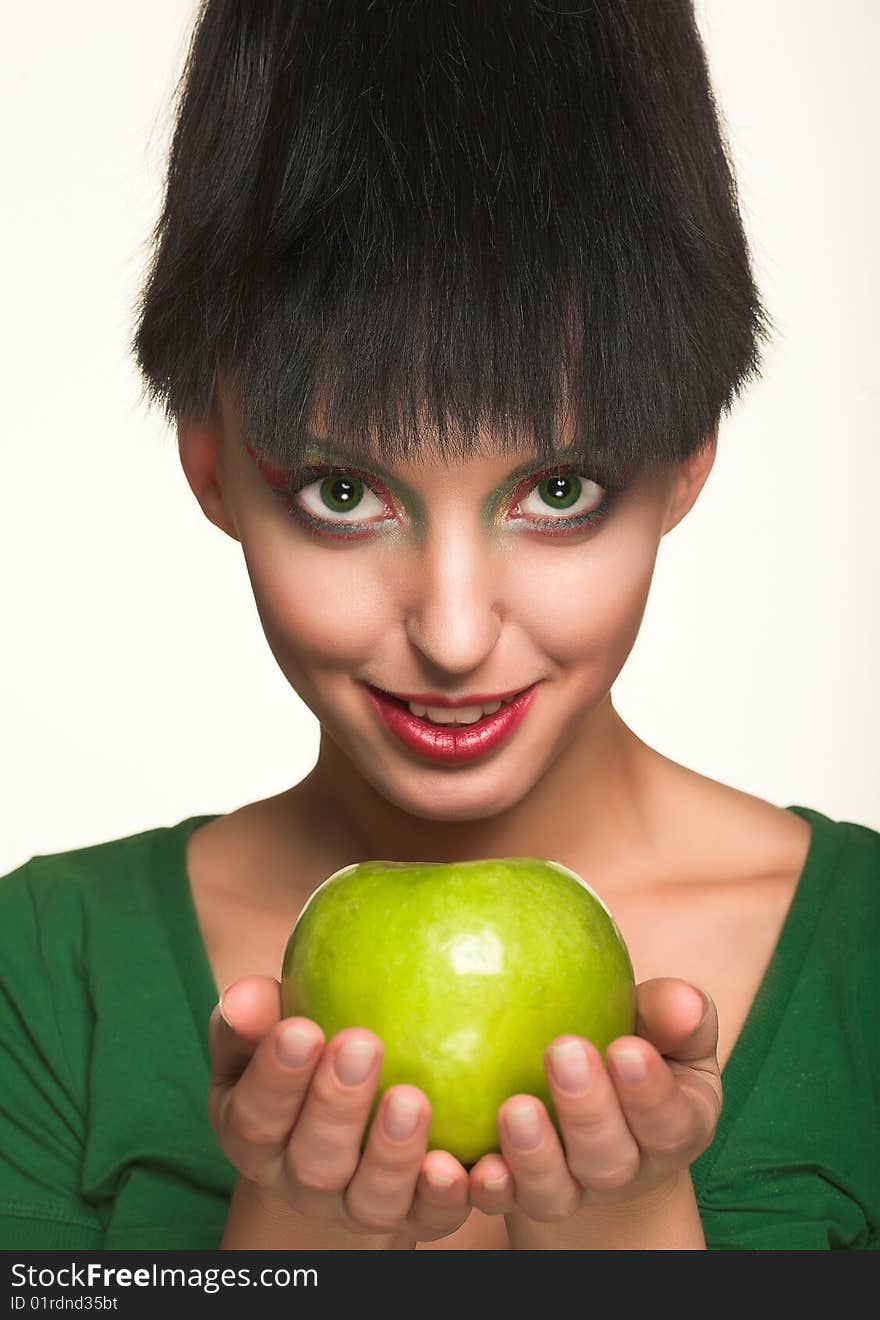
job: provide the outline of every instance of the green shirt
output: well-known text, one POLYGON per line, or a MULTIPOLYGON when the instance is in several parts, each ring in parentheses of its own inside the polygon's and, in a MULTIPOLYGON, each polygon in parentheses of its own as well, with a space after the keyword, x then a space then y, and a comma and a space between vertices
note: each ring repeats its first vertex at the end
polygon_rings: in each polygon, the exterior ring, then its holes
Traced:
MULTIPOLYGON (((206 1023, 219 996, 200 931, 186 871, 186 840, 192 831, 216 816, 204 815, 121 839, 50 855, 37 855, 0 879, 0 1249, 217 1249, 237 1173, 218 1145, 206 1111, 210 1069, 206 1023)), ((725 1103, 713 1143, 691 1168, 709 1248, 876 1248, 880 1243, 880 1001, 877 970, 880 935, 880 832, 794 805, 788 808, 812 824, 812 840, 804 868, 769 966, 723 1075, 725 1103)))

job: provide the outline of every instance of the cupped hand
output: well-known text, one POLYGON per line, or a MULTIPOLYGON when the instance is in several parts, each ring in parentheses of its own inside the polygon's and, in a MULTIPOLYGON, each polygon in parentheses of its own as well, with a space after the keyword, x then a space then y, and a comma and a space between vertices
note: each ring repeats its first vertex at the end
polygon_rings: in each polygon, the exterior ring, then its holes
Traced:
POLYGON ((436 1240, 454 1232, 470 1214, 467 1171, 449 1151, 426 1151, 431 1109, 425 1093, 410 1085, 393 1085, 382 1097, 362 1152, 362 1144, 379 1079, 384 1046, 376 1033, 355 1026, 336 1033, 328 1043, 319 1025, 305 1016, 282 1019, 280 982, 262 975, 235 980, 223 995, 223 1016, 217 1005, 208 1024, 212 1068, 207 1112, 224 1154, 243 1177, 254 1182, 271 1201, 282 1202, 307 1216, 359 1234, 402 1233, 415 1240, 436 1240))
POLYGON ((712 1140, 720 1112, 722 1092, 717 1056, 717 1013, 709 995, 679 978, 657 978, 638 985, 636 1034, 617 1038, 606 1048, 606 1067, 598 1050, 586 1039, 573 1035, 558 1036, 544 1054, 545 1071, 562 1135, 561 1141, 542 1101, 522 1093, 508 1098, 497 1112, 502 1151, 483 1156, 469 1171, 471 1203, 488 1215, 521 1212, 530 1220, 560 1223, 587 1205, 634 1203, 670 1189, 712 1140))

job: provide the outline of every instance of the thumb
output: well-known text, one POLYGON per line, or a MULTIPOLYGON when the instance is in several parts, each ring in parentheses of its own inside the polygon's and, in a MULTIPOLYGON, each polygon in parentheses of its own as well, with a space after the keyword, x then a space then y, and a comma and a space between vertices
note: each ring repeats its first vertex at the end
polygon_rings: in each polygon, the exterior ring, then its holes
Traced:
POLYGON ((662 977, 642 982, 637 988, 637 1014, 636 1033, 651 1042, 660 1054, 685 1063, 705 1063, 716 1060, 718 1021, 714 1003, 707 991, 680 978, 662 977))
POLYGON ((240 978, 229 985, 223 992, 210 1017, 208 1032, 215 1079, 219 1081, 237 1079, 243 1071, 260 1042, 281 1018, 281 986, 279 981, 271 977, 254 975, 240 978))

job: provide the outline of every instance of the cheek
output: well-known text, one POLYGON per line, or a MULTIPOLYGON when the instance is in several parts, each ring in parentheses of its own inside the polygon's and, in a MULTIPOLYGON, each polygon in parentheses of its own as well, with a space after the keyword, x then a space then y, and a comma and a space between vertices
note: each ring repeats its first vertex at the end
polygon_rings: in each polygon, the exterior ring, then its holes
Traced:
POLYGON ((531 602, 528 620, 522 620, 543 649, 563 666, 592 660, 604 670, 617 672, 634 644, 645 609, 655 565, 658 541, 643 527, 621 524, 583 546, 573 547, 568 555, 553 554, 537 556, 523 572, 534 576, 533 588, 523 596, 531 602))
POLYGON ((299 547, 292 553, 289 542, 274 553, 252 542, 243 549, 260 621, 274 655, 286 672, 290 667, 288 662, 301 658, 304 664, 319 662, 344 666, 363 661, 387 625, 388 598, 371 574, 352 573, 350 556, 322 551, 312 552, 309 547, 299 547))

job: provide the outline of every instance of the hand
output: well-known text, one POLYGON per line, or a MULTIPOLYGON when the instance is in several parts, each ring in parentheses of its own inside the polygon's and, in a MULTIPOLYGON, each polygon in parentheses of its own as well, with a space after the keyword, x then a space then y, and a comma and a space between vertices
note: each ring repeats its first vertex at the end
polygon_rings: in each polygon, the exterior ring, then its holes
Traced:
POLYGON ((401 1232, 416 1240, 435 1240, 453 1233, 470 1214, 467 1171, 449 1152, 435 1150, 425 1156, 431 1109, 426 1094, 410 1084, 391 1087, 382 1097, 362 1155, 363 1137, 378 1083, 384 1045, 372 1031, 355 1027, 338 1032, 328 1044, 318 1023, 304 1017, 280 1018, 280 982, 263 975, 237 979, 223 995, 226 1022, 216 1006, 208 1025, 212 1066, 207 1112, 223 1152, 244 1178, 252 1180, 271 1201, 282 1201, 307 1217, 362 1234, 401 1232), (385 1127, 394 1100, 403 1101, 403 1112, 416 1115, 412 1135, 396 1138, 385 1127), (279 1057, 279 1044, 292 1038, 298 1046, 311 1047, 303 1062, 287 1064, 279 1057), (362 1080, 342 1080, 336 1072, 363 1060, 370 1044, 375 1051, 362 1080), (436 1176, 449 1181, 435 1190, 429 1180, 436 1176))
POLYGON ((607 1069, 598 1050, 589 1041, 574 1035, 557 1036, 544 1053, 545 1070, 563 1137, 562 1144, 543 1102, 527 1095, 510 1096, 497 1111, 502 1153, 483 1156, 469 1171, 471 1203, 487 1214, 523 1213, 530 1220, 559 1224, 586 1206, 641 1205, 662 1199, 711 1141, 720 1115, 722 1090, 717 1058, 717 1013, 708 995, 678 978, 657 978, 638 985, 636 1035, 618 1037, 606 1050, 607 1069), (584 1084, 568 1091, 553 1071, 552 1048, 560 1043, 582 1048, 586 1067, 584 1084), (517 1129, 536 1138, 531 1148, 519 1148, 514 1138, 517 1129), (534 1122, 515 1125, 515 1114, 534 1111, 534 1122))

